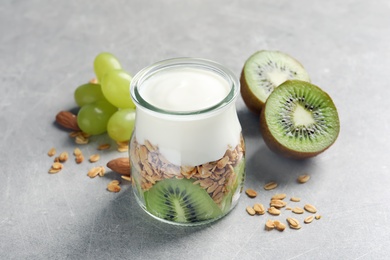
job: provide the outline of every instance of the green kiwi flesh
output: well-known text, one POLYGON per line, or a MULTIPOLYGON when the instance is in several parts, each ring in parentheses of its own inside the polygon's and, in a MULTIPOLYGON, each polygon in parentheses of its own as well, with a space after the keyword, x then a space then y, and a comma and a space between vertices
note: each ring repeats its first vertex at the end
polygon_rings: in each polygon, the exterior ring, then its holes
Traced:
POLYGON ((264 141, 271 150, 287 157, 297 159, 302 159, 315 156, 329 148, 337 139, 340 129, 340 124, 337 110, 330 96, 318 87, 310 83, 297 80, 288 80, 275 89, 266 101, 265 106, 261 113, 260 120, 260 128, 264 141))
POLYGON ((144 193, 145 198, 146 208, 150 213, 159 218, 178 223, 196 223, 215 219, 222 216, 222 212, 216 203, 212 199, 205 190, 201 188, 199 184, 193 184, 193 180, 187 179, 166 179, 158 182, 149 190, 144 193))
POLYGON ((239 162, 234 168, 235 175, 236 175, 235 179, 231 187, 228 187, 228 192, 224 197, 220 205, 220 207, 223 213, 227 213, 228 212, 232 209, 232 204, 234 207, 234 203, 238 200, 239 196, 237 196, 241 193, 244 186, 245 174, 245 158, 242 158, 239 162))
POLYGON ((243 67, 240 79, 241 87, 241 95, 247 107, 252 111, 259 114, 268 97, 273 91, 276 88, 282 83, 287 80, 296 79, 311 82, 308 74, 302 65, 295 59, 287 54, 277 51, 262 50, 255 53, 248 58, 243 67))

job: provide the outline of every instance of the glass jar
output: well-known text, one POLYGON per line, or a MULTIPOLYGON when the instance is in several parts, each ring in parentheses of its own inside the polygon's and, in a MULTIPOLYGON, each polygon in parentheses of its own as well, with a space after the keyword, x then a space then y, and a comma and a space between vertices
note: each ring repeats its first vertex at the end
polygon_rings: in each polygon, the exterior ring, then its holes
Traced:
POLYGON ((182 225, 194 225, 212 222, 226 215, 236 205, 242 191, 245 177, 245 146, 235 106, 240 87, 239 82, 232 72, 219 64, 208 60, 191 58, 177 58, 159 62, 143 69, 131 81, 131 95, 136 107, 135 127, 130 143, 130 156, 133 188, 137 201, 144 210, 152 216, 162 221, 182 225))

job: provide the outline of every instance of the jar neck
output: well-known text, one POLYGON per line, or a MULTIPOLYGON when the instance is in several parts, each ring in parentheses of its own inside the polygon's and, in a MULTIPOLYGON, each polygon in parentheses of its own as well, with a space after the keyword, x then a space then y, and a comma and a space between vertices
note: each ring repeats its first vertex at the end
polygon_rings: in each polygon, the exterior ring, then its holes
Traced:
MULTIPOLYGON (((156 116, 178 120, 184 120, 207 117, 213 116, 213 115, 229 108, 235 101, 238 95, 240 86, 238 80, 231 71, 219 64, 208 60, 192 58, 177 58, 158 62, 142 70, 136 74, 131 83, 131 96, 138 109, 142 110, 143 112, 152 114, 156 116), (219 101, 208 106, 195 109, 184 110, 172 109, 160 106, 148 101, 144 98, 142 90, 148 80, 155 78, 167 71, 181 68, 200 70, 212 74, 221 79, 229 88, 227 92, 219 101)), ((205 93, 206 96, 209 93, 205 93)))

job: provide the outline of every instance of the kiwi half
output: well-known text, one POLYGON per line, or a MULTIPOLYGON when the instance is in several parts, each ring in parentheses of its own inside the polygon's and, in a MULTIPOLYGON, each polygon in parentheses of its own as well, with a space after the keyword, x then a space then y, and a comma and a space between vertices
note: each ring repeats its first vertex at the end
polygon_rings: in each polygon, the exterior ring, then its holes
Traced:
POLYGON ((165 179, 156 183, 153 187, 144 194, 145 198, 146 207, 149 212, 159 218, 178 223, 196 223, 215 219, 222 216, 222 211, 205 190, 200 187, 199 184, 194 185, 192 180, 188 179, 179 179, 173 178, 171 179, 165 179))
POLYGON ((271 150, 287 157, 297 159, 302 159, 315 156, 324 151, 334 143, 338 136, 340 129, 339 119, 337 110, 330 96, 318 87, 310 83, 297 80, 288 80, 275 89, 268 98, 261 113, 260 120, 260 128, 264 141, 271 150))
POLYGON ((297 79, 310 82, 310 79, 308 74, 302 65, 295 59, 287 54, 277 51, 271 51, 263 50, 255 53, 248 58, 243 67, 240 79, 241 87, 241 95, 247 107, 252 111, 259 114, 268 97, 273 91, 277 87, 286 80, 297 79))

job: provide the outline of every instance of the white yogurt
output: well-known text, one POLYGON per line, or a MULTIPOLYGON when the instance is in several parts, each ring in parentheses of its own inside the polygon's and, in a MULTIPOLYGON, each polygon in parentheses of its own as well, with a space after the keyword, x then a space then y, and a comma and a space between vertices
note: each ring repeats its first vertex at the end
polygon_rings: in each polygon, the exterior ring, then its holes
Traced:
POLYGON ((224 99, 228 95, 230 88, 227 81, 220 76, 212 72, 200 69, 188 68, 176 68, 178 69, 168 70, 153 77, 144 82, 140 91, 140 93, 144 100, 153 105, 161 109, 175 111, 181 111, 185 112, 204 109, 215 105, 224 99))
POLYGON ((158 146, 161 154, 173 164, 194 166, 220 159, 229 147, 234 148, 240 140, 241 127, 237 115, 234 102, 218 110, 204 113, 197 114, 193 111, 203 110, 218 104, 229 94, 231 87, 226 79, 216 73, 202 69, 192 68, 182 68, 178 67, 159 72, 144 81, 139 89, 139 93, 146 102, 160 109, 178 112, 191 112, 191 115, 171 115, 158 113, 142 106, 137 106, 135 135, 138 142, 142 144, 147 140, 158 146))

